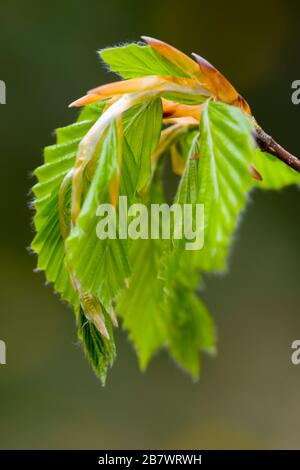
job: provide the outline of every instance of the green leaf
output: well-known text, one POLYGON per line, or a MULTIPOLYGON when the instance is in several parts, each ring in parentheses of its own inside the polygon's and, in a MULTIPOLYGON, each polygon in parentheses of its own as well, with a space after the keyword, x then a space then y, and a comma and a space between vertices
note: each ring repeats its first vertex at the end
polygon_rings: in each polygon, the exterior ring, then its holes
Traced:
POLYGON ((145 46, 136 44, 130 44, 123 46, 104 49, 99 52, 100 56, 109 66, 111 71, 120 74, 123 78, 128 79, 150 75, 154 75, 188 77, 180 68, 170 62, 149 46, 145 46))
POLYGON ((199 159, 199 133, 191 134, 189 137, 194 137, 189 139, 189 147, 187 150, 186 162, 185 169, 180 181, 175 199, 175 201, 183 206, 185 204, 196 204, 198 196, 199 189, 198 188, 198 163, 196 159, 198 157, 199 159))
MULTIPOLYGON (((200 248, 203 243, 203 232, 204 230, 202 218, 203 210, 198 202, 199 184, 198 166, 199 152, 199 132, 193 132, 184 140, 183 151, 183 158, 186 162, 184 171, 179 183, 174 202, 181 205, 183 220, 175 225, 174 230, 182 232, 182 240, 173 240, 174 246, 181 250, 194 249, 192 250, 201 249, 195 246, 196 238, 200 248), (183 229, 185 224, 187 224, 187 216, 184 208, 189 206, 191 209, 191 228, 195 235, 194 240, 187 239, 185 231, 183 229), (191 247, 190 242, 194 243, 192 249, 191 247)), ((197 257, 193 255, 190 257, 191 269, 195 264, 197 257)))
POLYGON ((104 307, 108 310, 113 299, 125 284, 125 280, 130 271, 127 258, 126 245, 123 240, 110 238, 100 239, 97 234, 97 226, 99 222, 99 216, 97 216, 97 209, 100 204, 110 203, 109 190, 109 185, 117 170, 118 164, 117 160, 119 151, 118 132, 114 120, 109 126, 101 146, 96 169, 75 226, 72 230, 67 240, 68 254, 68 262, 83 291, 87 291, 100 300, 104 307))
POLYGON ((110 366, 111 367, 116 356, 116 352, 111 323, 107 313, 105 311, 105 323, 110 336, 109 340, 105 339, 99 332, 93 323, 87 320, 84 313, 81 308, 77 308, 77 314, 78 336, 82 342, 85 353, 96 374, 100 379, 103 385, 105 385, 107 372, 110 366))
MULTIPOLYGON (((86 354, 96 374, 104 384, 108 368, 112 365, 115 355, 115 348, 111 324, 108 314, 104 311, 104 320, 110 336, 109 341, 101 335, 94 324, 87 319, 80 305, 80 300, 78 294, 73 288, 68 270, 65 263, 65 243, 61 232, 59 219, 58 196, 59 189, 65 177, 74 164, 79 144, 81 140, 101 114, 103 110, 103 103, 86 107, 81 113, 75 124, 57 130, 57 144, 46 148, 44 154, 45 163, 35 171, 38 181, 33 190, 36 197, 35 203, 36 213, 34 221, 37 233, 32 243, 32 248, 38 255, 38 269, 44 269, 47 280, 53 282, 56 290, 61 294, 62 298, 72 304, 76 313, 78 325, 78 335, 82 342, 86 354)), ((69 214, 71 199, 70 186, 65 193, 65 204, 64 211, 69 214)))
POLYGON ((162 123, 162 108, 161 99, 151 100, 147 100, 141 105, 136 105, 124 114, 123 122, 124 134, 124 138, 133 153, 138 169, 137 191, 143 188, 146 184, 151 174, 151 157, 158 144, 160 136, 162 123))
POLYGON ((195 294, 179 283, 175 283, 165 301, 163 308, 165 313, 169 318, 167 325, 167 340, 169 352, 179 364, 189 372, 195 378, 199 377, 200 369, 200 350, 215 354, 215 348, 216 336, 213 321, 205 306, 195 294))
MULTIPOLYGON (((143 371, 146 368, 151 358, 156 351, 162 347, 165 341, 165 328, 163 316, 161 316, 160 307, 163 297, 163 288, 164 284, 158 276, 158 270, 159 264, 164 248, 164 243, 160 240, 147 239, 129 240, 129 258, 132 271, 131 277, 128 281, 128 287, 121 294, 117 300, 116 309, 117 314, 123 319, 123 325, 128 331, 129 337, 135 346, 138 356, 140 366, 143 371)), ((155 179, 152 185, 149 193, 145 195, 142 201, 149 209, 151 203, 159 203, 164 201, 160 177, 155 179)), ((148 222, 149 234, 151 229, 151 217, 150 216, 148 222)))
MULTIPOLYGON (((141 368, 145 369, 154 353, 164 345, 168 347, 170 353, 178 363, 195 377, 199 375, 199 356, 200 348, 213 353, 215 346, 215 334, 212 320, 204 306, 193 292, 199 283, 199 276, 192 263, 192 252, 186 251, 182 239, 173 250, 169 241, 148 239, 130 241, 130 256, 132 268, 132 275, 130 279, 128 288, 121 293, 116 309, 118 314, 124 321, 124 327, 128 330, 130 338, 136 348, 141 368)), ((158 168, 150 193, 149 208, 151 203, 165 203, 160 180, 162 168, 158 168)))
MULTIPOLYGON (((77 307, 79 301, 77 295, 74 291, 70 281, 69 274, 65 265, 65 258, 64 241, 60 229, 58 205, 58 194, 60 186, 65 177, 74 164, 79 143, 88 130, 100 115, 102 111, 103 105, 98 105, 96 114, 90 119, 85 119, 80 122, 71 125, 57 130, 57 144, 45 148, 44 153, 44 164, 36 169, 35 172, 38 182, 33 188, 33 192, 35 196, 34 205, 36 212, 34 219, 36 234, 32 242, 31 246, 33 250, 38 256, 38 260, 37 269, 45 271, 46 277, 49 282, 53 282, 55 290, 60 293, 63 299, 77 307)), ((68 191, 65 198, 66 210, 70 203, 70 191, 68 191)))
POLYGON ((240 213, 244 210, 247 202, 247 194, 253 186, 253 180, 250 174, 250 165, 253 160, 254 150, 254 144, 252 136, 252 126, 250 120, 242 111, 235 107, 211 101, 202 113, 200 128, 200 157, 198 169, 199 173, 199 186, 198 203, 204 203, 205 221, 204 247, 199 253, 199 267, 205 271, 225 269, 226 261, 233 234, 237 227, 240 213))
MULTIPOLYGON (((215 353, 216 343, 216 336, 213 321, 206 308, 194 292, 200 284, 200 275, 197 263, 197 253, 186 249, 186 238, 179 240, 174 240, 171 250, 165 252, 161 262, 162 268, 160 274, 165 283, 164 291, 165 295, 162 307, 165 324, 168 350, 172 357, 195 378, 199 377, 200 369, 200 349, 210 353, 215 353)), ((181 204, 183 210, 185 204, 192 204, 194 209, 197 202, 198 192, 198 173, 199 137, 198 133, 193 133, 185 150, 188 156, 182 155, 186 160, 186 167, 181 179, 174 202, 181 204)), ((193 230, 196 229, 195 219, 193 210, 193 230)), ((198 230, 203 230, 201 226, 197 225, 198 230)))
MULTIPOLYGON (((97 166, 75 227, 67 240, 68 250, 68 259, 76 278, 81 282, 82 288, 101 300, 107 310, 111 302, 124 286, 125 280, 129 275, 130 271, 127 253, 127 243, 119 238, 102 240, 98 238, 96 231, 99 218, 96 214, 97 207, 101 204, 110 202, 109 193, 109 186, 110 182, 118 170, 117 156, 119 155, 117 129, 113 122, 109 127, 106 135, 102 143, 97 166)), ((128 196, 131 201, 136 191, 143 187, 150 175, 151 169, 151 154, 159 140, 161 125, 161 100, 148 100, 141 105, 135 106, 125 113, 122 122, 124 133, 124 141, 122 149, 121 194, 128 196)))
POLYGON ((106 100, 88 105, 82 108, 78 117, 77 122, 87 121, 91 121, 95 122, 102 114, 104 112, 104 108, 107 102, 106 103, 106 100))
POLYGON ((162 301, 163 295, 163 283, 157 278, 159 260, 161 253, 161 244, 159 240, 138 240, 131 241, 130 258, 133 273, 129 281, 129 285, 127 289, 123 291, 118 301, 116 309, 117 313, 124 321, 124 327, 129 331, 129 337, 135 346, 137 351, 141 369, 145 369, 154 352, 163 346, 165 340, 164 321, 161 315, 159 307, 162 301))
POLYGON ((257 188, 266 189, 280 189, 287 186, 294 184, 300 184, 300 174, 291 168, 274 156, 270 154, 256 150, 253 162, 256 168, 262 177, 262 181, 256 181, 257 188))

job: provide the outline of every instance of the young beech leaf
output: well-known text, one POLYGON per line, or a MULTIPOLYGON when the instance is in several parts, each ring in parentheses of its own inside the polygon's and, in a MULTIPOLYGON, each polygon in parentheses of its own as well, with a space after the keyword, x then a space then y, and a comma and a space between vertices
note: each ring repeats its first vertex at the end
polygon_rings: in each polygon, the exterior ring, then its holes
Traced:
MULTIPOLYGON (((128 330, 129 336, 136 349, 141 369, 145 369, 154 353, 164 345, 166 339, 165 334, 164 318, 161 314, 160 307, 164 294, 163 289, 164 285, 158 276, 159 264, 164 248, 164 244, 162 240, 148 239, 129 240, 129 258, 132 271, 131 277, 128 281, 128 287, 121 294, 118 299, 116 307, 116 312, 123 320, 124 327, 128 330)), ((159 203, 164 201, 159 173, 157 174, 149 192, 141 201, 149 208, 151 203, 159 203)), ((149 233, 151 230, 151 217, 149 216, 148 222, 149 228, 149 233)))
POLYGON ((210 101, 202 113, 200 124, 200 157, 198 167, 199 176, 198 183, 199 189, 198 202, 204 204, 205 210, 205 221, 204 248, 198 254, 199 267, 206 271, 225 269, 226 260, 233 233, 237 227, 240 213, 245 208, 247 201, 247 194, 254 184, 249 170, 255 150, 250 119, 238 108, 221 103, 210 101))
POLYGON ((162 124, 162 109, 161 100, 158 98, 154 100, 146 100, 144 104, 135 106, 125 113, 123 121, 124 133, 124 137, 132 152, 135 158, 138 169, 137 192, 144 187, 151 174, 151 157, 158 144, 160 136, 162 124))
MULTIPOLYGON (((188 241, 184 238, 179 240, 174 240, 169 249, 165 249, 160 262, 159 278, 164 281, 164 296, 161 308, 164 321, 167 348, 172 357, 195 378, 199 377, 200 369, 200 349, 209 353, 214 353, 216 349, 216 336, 213 321, 207 309, 194 292, 200 284, 200 274, 197 266, 195 253, 185 249, 188 241)), ((186 164, 175 198, 175 202, 181 205, 184 210, 184 204, 195 204, 198 196, 198 169, 199 147, 199 133, 195 132, 181 142, 184 157, 186 164)), ((201 231, 203 226, 193 224, 193 228, 201 231)), ((193 211, 193 223, 195 221, 193 211)))
MULTIPOLYGON (((79 143, 82 138, 101 114, 103 110, 103 104, 99 105, 92 105, 95 115, 86 115, 86 119, 72 125, 57 130, 57 144, 45 148, 44 153, 44 164, 35 170, 35 174, 39 182, 33 188, 33 192, 36 198, 34 202, 36 213, 34 219, 35 228, 37 232, 31 246, 34 252, 38 253, 38 262, 37 269, 45 271, 47 280, 54 283, 55 290, 60 293, 63 299, 76 306, 78 305, 78 297, 72 286, 68 272, 65 263, 65 255, 64 240, 61 233, 59 219, 58 196, 60 186, 65 177, 74 164, 79 143)), ((66 207, 70 206, 71 193, 68 191, 65 198, 65 203, 66 207)))
POLYGON ((161 104, 159 100, 151 100, 133 108, 125 114, 122 124, 124 131, 124 143, 118 140, 118 132, 114 122, 110 125, 100 146, 100 153, 95 171, 87 194, 76 224, 67 241, 68 251, 68 261, 83 289, 98 297, 107 309, 124 284, 130 272, 127 251, 127 243, 119 239, 100 239, 97 233, 97 227, 99 220, 97 209, 100 204, 111 203, 109 189, 110 183, 118 169, 118 162, 117 158, 120 153, 118 146, 122 146, 121 152, 122 156, 121 170, 122 191, 129 190, 129 198, 133 198, 135 191, 142 188, 149 178, 151 169, 150 162, 151 153, 157 144, 159 138, 161 126, 161 104), (131 180, 136 178, 135 182, 125 181, 129 172, 131 180), (122 168, 124 169, 126 175, 122 174, 122 168), (131 160, 134 155, 135 163, 131 160))
POLYGON ((133 240, 130 244, 130 259, 133 273, 129 281, 129 285, 127 289, 123 291, 118 301, 116 310, 118 315, 124 320, 123 324, 129 333, 129 337, 135 346, 137 351, 140 365, 142 369, 145 369, 154 352, 161 348, 166 340, 164 326, 164 320, 160 311, 160 307, 163 297, 163 284, 158 278, 158 265, 161 254, 162 245, 160 240, 133 240))
POLYGON ((99 51, 100 56, 106 64, 108 64, 111 71, 120 74, 123 78, 128 79, 150 75, 172 76, 183 77, 187 77, 190 75, 185 72, 174 64, 173 64, 149 46, 134 44, 130 44, 124 46, 109 48, 99 51))
POLYGON ((167 347, 170 354, 178 363, 196 379, 200 373, 200 350, 214 355, 216 348, 216 334, 213 320, 204 304, 200 300, 195 292, 200 283, 200 275, 195 262, 194 252, 185 250, 183 240, 179 240, 171 251, 165 251, 161 259, 160 265, 159 278, 164 282, 164 292, 163 301, 160 307, 164 321, 165 334, 167 347))
POLYGON ((255 167, 261 175, 262 179, 261 181, 256 181, 257 187, 264 189, 280 189, 287 186, 294 184, 300 184, 300 174, 291 168, 274 156, 270 154, 256 150, 253 161, 255 167))
MULTIPOLYGON (((184 249, 184 243, 181 239, 173 251, 168 241, 147 239, 149 240, 131 240, 129 250, 132 269, 132 275, 130 279, 128 288, 121 293, 116 309, 119 316, 124 320, 123 324, 136 348, 141 368, 145 368, 156 351, 165 345, 173 358, 195 378, 199 375, 200 367, 200 349, 210 352, 215 351, 215 334, 212 320, 203 304, 198 300, 194 291, 199 283, 199 275, 193 266, 193 255, 184 249), (180 297, 180 303, 176 302, 180 297)), ((162 192, 160 177, 161 168, 158 168, 151 188, 148 203, 161 204, 165 202, 162 192)), ((151 219, 148 226, 151 227, 151 219)))
POLYGON ((105 384, 107 372, 112 365, 116 355, 116 350, 114 340, 113 340, 111 324, 108 314, 105 311, 106 324, 109 332, 110 338, 109 340, 105 339, 100 333, 93 323, 88 321, 81 307, 77 307, 76 311, 78 332, 78 337, 82 342, 85 353, 96 374, 100 379, 103 385, 105 384))
POLYGON ((212 318, 209 314, 206 307, 194 293, 179 283, 174 283, 173 287, 170 292, 166 297, 163 307, 164 314, 169 318, 167 325, 167 339, 168 349, 170 353, 179 364, 189 372, 194 378, 198 378, 200 371, 200 361, 199 352, 202 350, 211 353, 215 353, 215 345, 216 337, 212 318))
POLYGON ((184 171, 180 180, 175 198, 175 201, 183 206, 185 204, 196 204, 197 202, 199 189, 198 186, 198 178, 199 180, 198 171, 199 149, 199 139, 200 135, 198 131, 187 136, 182 143, 186 148, 182 151, 186 153, 185 160, 186 161, 184 171))
POLYGON ((75 277, 79 282, 82 289, 99 298, 104 307, 108 310, 113 299, 124 285, 125 279, 129 274, 129 268, 126 249, 126 245, 123 240, 107 238, 103 239, 99 238, 97 231, 97 225, 99 221, 97 214, 97 209, 100 204, 110 203, 109 185, 117 170, 118 145, 120 145, 116 123, 112 122, 109 126, 102 141, 95 171, 81 210, 75 226, 72 230, 66 242, 68 255, 67 260, 75 277))

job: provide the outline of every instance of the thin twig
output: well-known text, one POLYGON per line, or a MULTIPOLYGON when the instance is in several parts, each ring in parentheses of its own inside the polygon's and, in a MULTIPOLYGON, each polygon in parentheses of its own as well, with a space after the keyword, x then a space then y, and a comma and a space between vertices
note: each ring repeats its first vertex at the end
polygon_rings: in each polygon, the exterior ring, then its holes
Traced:
POLYGON ((259 126, 255 126, 256 128, 256 132, 255 136, 257 144, 262 151, 267 152, 273 155, 278 158, 289 166, 295 170, 300 173, 300 159, 290 153, 286 150, 280 145, 270 136, 263 131, 259 126))

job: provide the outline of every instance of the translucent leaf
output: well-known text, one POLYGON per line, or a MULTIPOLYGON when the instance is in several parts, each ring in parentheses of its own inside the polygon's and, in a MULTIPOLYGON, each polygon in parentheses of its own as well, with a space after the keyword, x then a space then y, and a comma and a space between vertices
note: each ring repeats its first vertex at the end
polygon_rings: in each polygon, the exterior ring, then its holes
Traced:
MULTIPOLYGON (((148 239, 130 241, 130 258, 133 272, 127 289, 122 292, 117 304, 117 313, 124 319, 124 327, 128 330, 130 338, 136 347, 141 368, 144 369, 155 352, 165 344, 175 360, 195 377, 198 376, 200 368, 199 355, 201 349, 211 352, 215 349, 215 334, 212 320, 204 306, 193 292, 199 284, 199 275, 193 267, 191 252, 184 250, 183 240, 173 250, 169 241, 148 239)), ((164 202, 161 185, 156 175, 151 190, 151 195, 149 203, 159 204, 164 202)))
POLYGON ((200 156, 198 169, 199 173, 198 182, 199 186, 198 203, 204 204, 205 220, 204 248, 200 251, 198 257, 199 267, 206 271, 224 269, 226 265, 226 260, 233 234, 237 227, 240 214, 245 208, 247 201, 247 194, 254 184, 249 170, 254 154, 254 144, 252 136, 252 128, 250 120, 242 111, 235 107, 211 101, 203 112, 200 125, 200 156))
MULTIPOLYGON (((93 115, 92 119, 85 119, 82 121, 57 130, 57 144, 45 148, 44 153, 44 164, 36 169, 35 172, 38 182, 33 188, 33 192, 36 198, 34 204, 36 211, 34 222, 37 233, 31 245, 33 250, 38 256, 38 261, 37 268, 45 271, 47 280, 54 283, 55 290, 61 294, 62 298, 75 306, 78 305, 78 297, 71 284, 69 274, 65 265, 65 260, 64 241, 60 229, 58 203, 58 194, 61 183, 74 164, 79 143, 85 134, 102 112, 103 104, 97 106, 97 112, 93 115)), ((67 191, 65 199, 66 209, 70 204, 70 200, 71 196, 70 191, 67 191)))
POLYGON ((213 321, 206 308, 197 296, 192 291, 187 289, 179 283, 174 285, 166 299, 163 308, 165 315, 170 317, 167 323, 167 341, 169 352, 179 364, 189 372, 195 378, 199 377, 200 369, 200 350, 211 353, 215 353, 215 346, 216 336, 213 321))
POLYGON ((256 150, 253 161, 256 168, 262 177, 262 181, 256 181, 257 188, 268 189, 280 189, 287 186, 294 184, 300 184, 300 174, 291 168, 274 156, 270 154, 256 150))
POLYGON ((131 44, 123 46, 110 48, 99 51, 100 56, 109 66, 111 71, 120 74, 123 78, 128 79, 150 75, 162 75, 183 77, 187 77, 190 75, 184 73, 184 71, 169 61, 149 46, 145 46, 136 44, 131 44))
MULTIPOLYGON (((38 255, 38 268, 45 270, 47 280, 53 282, 56 290, 61 294, 62 298, 72 304, 77 315, 78 329, 78 336, 82 341, 85 352, 93 368, 104 384, 105 382, 106 374, 115 357, 115 348, 109 315, 103 309, 106 327, 111 339, 104 338, 100 333, 93 322, 89 321, 80 306, 80 297, 73 287, 69 272, 65 263, 65 242, 61 232, 58 195, 60 187, 65 177, 74 164, 79 144, 81 140, 101 114, 103 107, 103 103, 86 107, 80 115, 77 123, 57 130, 57 144, 45 149, 45 163, 35 171, 38 181, 33 190, 36 197, 35 203, 36 213, 34 221, 37 233, 32 243, 32 248, 38 255)), ((69 214, 71 201, 71 191, 69 186, 66 191, 64 199, 64 211, 69 214)))
POLYGON ((121 295, 117 305, 117 313, 124 321, 124 327, 128 330, 130 338, 137 350, 140 365, 143 370, 146 367, 154 352, 163 346, 165 340, 164 321, 160 312, 160 306, 163 296, 163 283, 157 278, 158 268, 158 264, 161 251, 161 242, 149 239, 147 240, 136 240, 131 242, 130 259, 133 273, 129 281, 129 286, 121 295))
POLYGON ((116 355, 116 352, 110 320, 107 313, 105 313, 106 319, 106 323, 110 336, 110 340, 106 340, 99 332, 95 325, 87 320, 85 315, 81 308, 78 308, 77 318, 78 332, 78 337, 82 342, 85 353, 96 374, 100 379, 103 385, 105 385, 107 372, 112 365, 116 355))
POLYGON ((125 139, 131 150, 135 158, 138 169, 137 192, 144 187, 151 174, 151 157, 158 144, 160 136, 162 123, 162 108, 161 99, 156 99, 154 100, 147 100, 141 105, 135 106, 125 113, 123 120, 124 134, 125 139))
POLYGON ((67 240, 68 254, 68 261, 76 278, 80 283, 82 289, 100 299, 105 308, 109 309, 112 300, 124 285, 125 279, 129 274, 129 268, 126 250, 126 243, 122 240, 109 238, 100 239, 97 234, 97 226, 99 222, 99 216, 97 216, 97 209, 100 204, 110 203, 109 185, 118 167, 118 134, 115 122, 112 122, 102 143, 96 169, 75 226, 67 240))

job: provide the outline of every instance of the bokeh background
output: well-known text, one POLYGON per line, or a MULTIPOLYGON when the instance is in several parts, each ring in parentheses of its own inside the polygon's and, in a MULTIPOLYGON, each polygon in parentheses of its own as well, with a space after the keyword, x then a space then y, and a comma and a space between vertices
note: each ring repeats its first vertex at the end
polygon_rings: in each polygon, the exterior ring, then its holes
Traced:
POLYGON ((300 3, 283 0, 221 1, 185 0, 120 1, 79 0, 26 1, 2 0, 0 4, 1 18, 0 41, 0 78, 7 83, 7 105, 0 105, 1 206, 0 259, 0 338, 7 343, 7 365, 0 367, 0 449, 153 448, 222 448, 300 448, 300 366, 291 365, 291 341, 300 338, 299 284, 300 192, 294 187, 278 192, 254 192, 236 239, 230 273, 224 277, 208 277, 204 295, 218 327, 219 351, 217 358, 204 357, 201 379, 195 385, 163 352, 154 359, 146 373, 139 372, 135 354, 123 331, 117 331, 118 358, 109 375, 107 387, 102 388, 90 369, 76 340, 73 314, 44 284, 43 274, 34 274, 35 260, 27 251, 32 235, 29 189, 33 182, 31 172, 42 160, 42 147, 54 142, 53 129, 73 121, 77 111, 67 109, 68 103, 90 88, 107 81, 108 77, 98 61, 96 49, 137 39, 144 34, 160 38, 187 52, 198 52, 222 70, 248 100, 260 124, 292 152, 300 156, 299 106, 291 104, 291 82, 300 78, 300 3))

